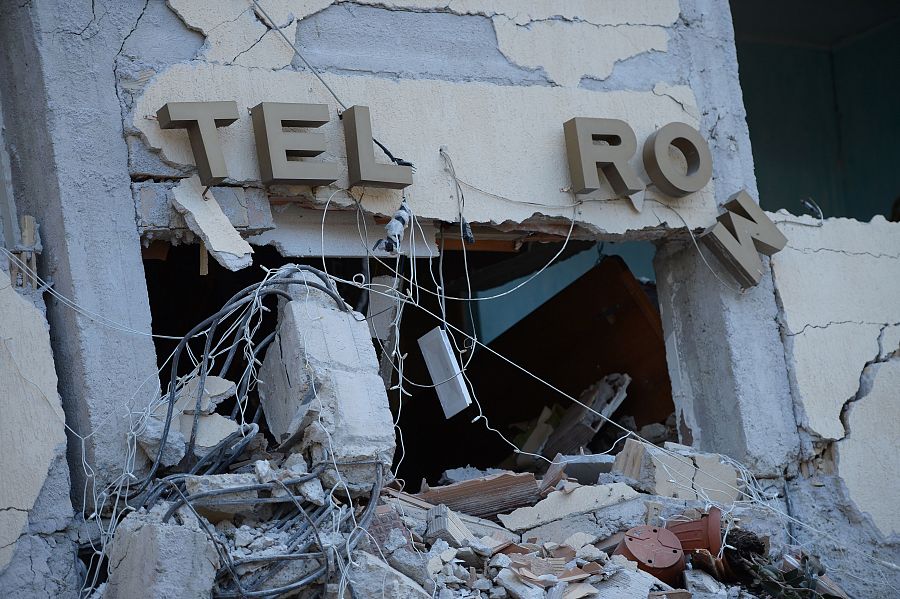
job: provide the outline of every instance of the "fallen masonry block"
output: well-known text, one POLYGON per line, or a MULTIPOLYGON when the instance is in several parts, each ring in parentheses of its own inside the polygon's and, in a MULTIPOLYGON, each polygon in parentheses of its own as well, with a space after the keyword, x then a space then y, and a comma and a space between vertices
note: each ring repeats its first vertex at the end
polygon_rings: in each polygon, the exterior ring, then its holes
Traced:
POLYGON ((259 373, 261 402, 271 432, 282 445, 282 450, 289 450, 297 443, 300 451, 307 452, 313 462, 367 462, 356 466, 339 465, 339 473, 329 468, 321 476, 326 487, 345 483, 352 493, 368 492, 375 480, 378 461, 387 470, 392 462, 395 445, 394 425, 384 385, 378 373, 378 364, 366 321, 359 314, 342 311, 331 297, 317 289, 293 285, 290 290, 298 299, 282 304, 276 337, 268 349, 259 373))
POLYGON ((427 521, 427 529, 425 538, 427 542, 432 542, 436 539, 442 539, 446 541, 453 547, 461 547, 470 542, 476 541, 476 537, 472 533, 457 515, 445 505, 437 505, 429 510, 426 515, 427 521))
POLYGON ((699 453, 680 445, 666 444, 668 452, 633 439, 627 439, 623 449, 616 457, 612 471, 636 480, 643 491, 660 496, 684 499, 697 499, 719 503, 731 503, 740 497, 737 472, 733 466, 723 462, 721 457, 716 454, 699 453))
POLYGON ((424 488, 416 497, 432 504, 443 504, 456 511, 479 517, 490 517, 523 506, 533 504, 538 496, 538 486, 534 475, 530 473, 519 473, 505 472, 503 473, 464 481, 440 487, 424 488))
POLYGON ((132 599, 138 597, 146 599, 209 599, 219 562, 215 548, 207 534, 194 524, 179 525, 174 523, 162 524, 153 513, 132 513, 118 525, 108 551, 109 564, 111 569, 103 597, 107 599, 132 599))
POLYGON ((638 497, 638 492, 621 482, 606 485, 581 486, 568 493, 561 491, 555 491, 532 507, 519 508, 508 514, 501 514, 497 517, 509 529, 518 532, 534 528, 547 523, 576 515, 594 511, 610 505, 623 502, 638 497))
POLYGON ((493 581, 502 587, 515 599, 544 599, 545 595, 543 588, 524 581, 512 570, 508 568, 503 568, 493 581))

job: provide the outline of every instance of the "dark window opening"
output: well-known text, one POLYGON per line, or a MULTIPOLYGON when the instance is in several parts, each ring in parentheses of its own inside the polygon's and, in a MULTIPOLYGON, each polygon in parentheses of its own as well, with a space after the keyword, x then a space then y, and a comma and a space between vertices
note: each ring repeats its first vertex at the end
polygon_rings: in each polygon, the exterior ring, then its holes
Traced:
POLYGON ((900 170, 896 166, 900 160, 900 112, 896 109, 900 93, 900 80, 894 75, 900 62, 900 5, 894 0, 869 0, 851 3, 845 0, 731 0, 741 84, 753 150, 760 204, 769 212, 784 208, 795 214, 805 212, 800 202, 811 198, 822 210, 825 217, 851 217, 865 222, 880 214, 891 220, 900 220, 900 170))
MULTIPOLYGON (((473 297, 500 297, 481 302, 446 301, 446 322, 473 335, 526 370, 578 399, 586 389, 615 372, 631 376, 624 402, 612 414, 612 419, 658 442, 678 439, 652 268, 653 245, 646 243, 602 243, 570 241, 565 250, 543 272, 524 284, 558 254, 562 243, 482 244, 488 251, 466 251, 465 261, 458 244, 448 243, 443 260, 443 281, 449 297, 468 297, 470 284, 473 297)), ((475 404, 446 420, 416 340, 440 324, 440 320, 413 306, 406 306, 401 324, 400 351, 404 355, 405 395, 393 388, 388 394, 393 413, 401 415, 395 466, 411 491, 417 491, 422 480, 437 484, 444 470, 466 466, 542 471, 547 465, 517 456, 512 447, 482 421, 472 422, 479 412, 475 404)), ((321 258, 285 258, 269 247, 255 247, 254 266, 233 273, 209 259, 207 275, 200 275, 200 251, 197 245, 170 246, 157 243, 144 255, 154 333, 180 337, 217 310, 238 291, 262 279, 263 270, 294 262, 322 268, 321 258)), ((470 388, 492 427, 518 446, 541 453, 545 440, 540 431, 559 427, 572 403, 534 378, 482 348, 463 353, 470 388)), ((415 268, 418 283, 432 292, 441 277, 439 259, 399 260, 402 275, 409 277, 415 268)), ((618 451, 623 431, 608 424, 585 443, 585 452, 618 451)), ((327 258, 328 271, 348 280, 363 270, 361 258, 327 258)), ((178 341, 155 339, 163 389, 169 388, 170 368, 165 363, 178 341)), ((270 296, 263 304, 269 309, 254 339, 261 339, 276 329, 278 299, 270 296)), ((368 301, 362 291, 347 285, 338 287, 343 299, 366 315, 368 301)), ((421 291, 417 299, 427 311, 440 315, 441 306, 436 294, 421 291)), ((392 259, 383 264, 373 260, 369 263, 371 277, 389 275, 398 262, 392 259)), ((223 377, 238 382, 246 363, 237 359, 223 377)), ((248 420, 259 408, 259 399, 253 390, 248 395, 248 420)), ((219 405, 216 412, 229 417, 235 404, 233 398, 219 405)), ((270 452, 277 444, 260 413, 259 422, 268 439, 270 452)), ((183 376, 193 368, 189 359, 182 359, 178 375, 183 376)), ((203 353, 202 337, 190 344, 195 357, 203 353)), ((459 347, 472 347, 458 332, 455 337, 459 347)))

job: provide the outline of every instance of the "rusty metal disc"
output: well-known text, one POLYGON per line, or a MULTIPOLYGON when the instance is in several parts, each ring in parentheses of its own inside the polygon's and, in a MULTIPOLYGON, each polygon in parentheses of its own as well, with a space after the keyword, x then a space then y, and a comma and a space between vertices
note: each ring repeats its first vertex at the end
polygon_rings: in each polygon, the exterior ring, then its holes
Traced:
POLYGON ((684 554, 680 542, 674 533, 662 527, 645 525, 636 527, 628 530, 614 553, 623 555, 629 559, 638 563, 639 568, 674 586, 678 584, 681 573, 685 567, 684 554))

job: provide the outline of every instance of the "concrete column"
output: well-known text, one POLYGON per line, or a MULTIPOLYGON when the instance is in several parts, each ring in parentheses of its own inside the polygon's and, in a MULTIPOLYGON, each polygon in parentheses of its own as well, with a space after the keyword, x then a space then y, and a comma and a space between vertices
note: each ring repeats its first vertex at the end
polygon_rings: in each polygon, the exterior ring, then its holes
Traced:
MULTIPOLYGON (((758 287, 740 295, 724 286, 708 267, 686 235, 660 245, 654 262, 674 396, 682 439, 704 450, 723 452, 745 463, 762 476, 778 476, 793 465, 800 447, 783 348, 776 322, 777 311, 770 269, 758 287)), ((709 141, 713 158, 713 180, 719 206, 741 188, 757 196, 752 154, 739 80, 732 22, 728 4, 714 0, 682 0, 678 43, 684 47, 689 57, 689 81, 701 111, 701 132, 709 141)), ((737 287, 714 257, 705 252, 707 262, 727 284, 737 287)))
MULTIPOLYGON (((775 319, 776 309, 770 272, 757 287, 741 295, 725 287, 705 264, 693 244, 684 246, 670 243, 660 248, 655 259, 658 290, 671 380, 681 439, 704 450, 725 453, 745 463, 759 475, 772 477, 782 475, 788 467, 795 468, 799 444, 783 348, 775 319)), ((714 257, 706 255, 713 268, 719 267, 714 257)), ((726 272, 718 275, 730 284, 726 272)))
MULTIPOLYGON (((87 310, 130 329, 150 332, 150 314, 129 176, 120 105, 114 78, 115 59, 146 8, 145 0, 74 2, 59 0, 33 0, 29 2, 5 2, 0 10, 0 83, 18 212, 33 214, 40 224, 44 250, 39 274, 53 281, 54 288, 87 310)), ((67 443, 74 504, 91 503, 92 483, 100 488, 122 472, 126 457, 127 409, 145 405, 158 386, 155 351, 150 337, 113 329, 76 312, 54 299, 47 300, 52 344, 67 423, 80 436, 93 435, 85 441, 84 456, 93 470, 93 477, 84 472, 81 439, 70 433, 67 443)))

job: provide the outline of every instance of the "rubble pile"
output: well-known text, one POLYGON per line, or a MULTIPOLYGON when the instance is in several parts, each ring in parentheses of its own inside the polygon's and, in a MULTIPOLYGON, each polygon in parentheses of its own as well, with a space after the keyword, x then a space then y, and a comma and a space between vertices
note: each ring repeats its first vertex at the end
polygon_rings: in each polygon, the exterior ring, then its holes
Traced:
MULTIPOLYGON (((558 451, 544 467, 529 464, 530 471, 454 469, 445 472, 438 487, 423 484, 418 493, 411 493, 390 475, 394 446, 393 422, 367 322, 343 303, 325 274, 308 267, 292 267, 234 297, 231 303, 249 304, 267 293, 280 297, 278 328, 248 353, 258 369, 258 404, 253 418, 245 418, 250 376, 231 383, 223 376, 237 346, 227 352, 226 367, 213 376, 205 357, 191 376, 178 379, 175 365, 169 393, 135 434, 136 443, 152 463, 146 475, 129 494, 129 509, 120 515, 106 550, 106 579, 96 569, 94 599, 193 597, 466 598, 491 599, 667 598, 846 597, 815 560, 790 545, 772 513, 743 498, 747 481, 729 459, 662 440, 661 447, 630 437, 615 456, 581 453, 606 422, 581 409, 568 412, 555 430, 546 430, 537 449, 558 451)), ((598 412, 610 415, 621 404, 630 378, 613 374, 584 392, 598 412)), ((214 317, 196 328, 218 326, 214 317)))

